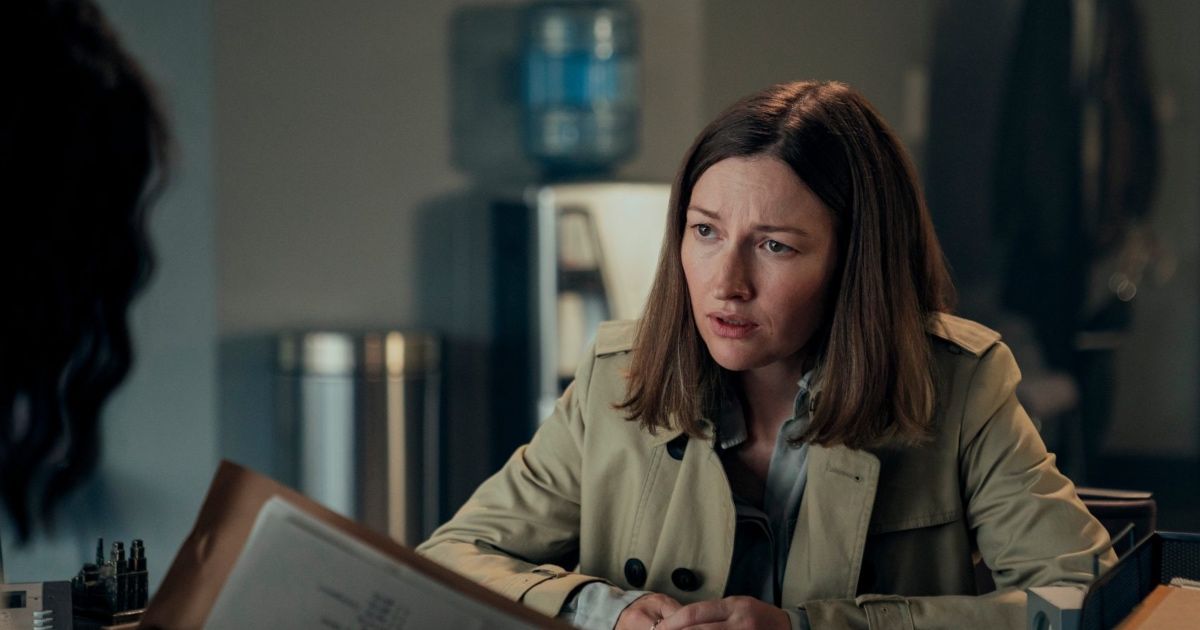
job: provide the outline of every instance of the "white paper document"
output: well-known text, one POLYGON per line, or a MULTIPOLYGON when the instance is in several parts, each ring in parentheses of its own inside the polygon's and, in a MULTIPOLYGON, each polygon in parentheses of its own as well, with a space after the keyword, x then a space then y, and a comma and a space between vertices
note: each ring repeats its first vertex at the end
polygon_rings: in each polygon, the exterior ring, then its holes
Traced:
POLYGON ((263 505, 244 548, 217 599, 206 623, 207 628, 284 628, 300 630, 391 630, 437 628, 490 629, 500 630, 526 628, 526 623, 443 585, 318 520, 276 496, 263 505))

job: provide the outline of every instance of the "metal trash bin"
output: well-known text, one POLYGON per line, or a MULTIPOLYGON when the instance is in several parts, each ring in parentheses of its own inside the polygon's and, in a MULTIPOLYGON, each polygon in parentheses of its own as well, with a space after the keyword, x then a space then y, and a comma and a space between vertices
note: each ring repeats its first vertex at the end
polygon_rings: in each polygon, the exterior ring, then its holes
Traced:
POLYGON ((281 334, 277 344, 278 369, 275 468, 284 480, 305 494, 332 509, 412 546, 427 537, 440 521, 439 507, 442 473, 440 421, 441 363, 440 339, 435 335, 416 332, 384 331, 361 332, 303 331, 281 334))

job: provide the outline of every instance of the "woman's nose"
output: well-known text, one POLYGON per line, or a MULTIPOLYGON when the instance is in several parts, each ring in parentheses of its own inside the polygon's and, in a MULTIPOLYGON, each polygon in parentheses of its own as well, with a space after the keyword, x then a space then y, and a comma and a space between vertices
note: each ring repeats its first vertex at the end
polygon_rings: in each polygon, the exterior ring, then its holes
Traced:
POLYGON ((753 293, 752 284, 747 266, 743 260, 741 253, 735 250, 729 252, 716 261, 717 267, 714 278, 714 297, 720 300, 746 300, 752 297, 753 293))

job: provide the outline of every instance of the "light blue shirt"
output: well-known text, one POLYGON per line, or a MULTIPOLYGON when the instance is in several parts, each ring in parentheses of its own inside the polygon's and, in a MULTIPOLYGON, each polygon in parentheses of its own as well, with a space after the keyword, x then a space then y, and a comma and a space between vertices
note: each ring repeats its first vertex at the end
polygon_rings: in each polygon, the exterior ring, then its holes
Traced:
MULTIPOLYGON (((803 434, 811 420, 810 387, 814 372, 810 371, 800 379, 793 405, 793 415, 783 423, 776 437, 768 471, 761 507, 735 493, 733 498, 737 522, 732 560, 725 595, 747 595, 779 607, 783 579, 793 531, 807 479, 807 443, 792 447, 790 440, 803 434)), ((585 584, 564 606, 558 617, 580 628, 606 630, 613 628, 622 611, 631 603, 649 591, 627 591, 603 582, 585 584)), ((727 395, 718 415, 714 448, 719 452, 736 448, 746 441, 748 433, 741 405, 734 396, 727 395)), ((808 628, 808 620, 802 611, 784 609, 803 628, 808 628)))

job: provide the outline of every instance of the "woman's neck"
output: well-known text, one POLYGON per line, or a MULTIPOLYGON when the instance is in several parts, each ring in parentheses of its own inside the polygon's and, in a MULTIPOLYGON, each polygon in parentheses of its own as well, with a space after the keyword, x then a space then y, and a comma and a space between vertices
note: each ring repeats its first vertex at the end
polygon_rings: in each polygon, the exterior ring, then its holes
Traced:
POLYGON ((766 369, 742 371, 737 375, 742 397, 743 413, 748 433, 752 441, 767 440, 773 443, 781 425, 792 416, 795 397, 797 393, 799 380, 802 375, 793 375, 791 370, 766 369))

